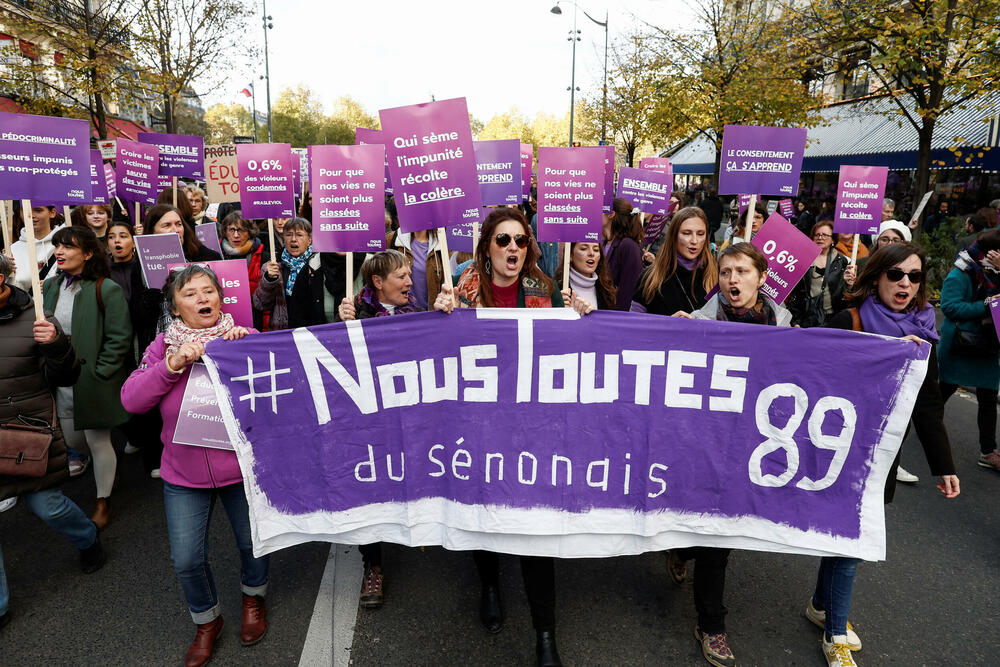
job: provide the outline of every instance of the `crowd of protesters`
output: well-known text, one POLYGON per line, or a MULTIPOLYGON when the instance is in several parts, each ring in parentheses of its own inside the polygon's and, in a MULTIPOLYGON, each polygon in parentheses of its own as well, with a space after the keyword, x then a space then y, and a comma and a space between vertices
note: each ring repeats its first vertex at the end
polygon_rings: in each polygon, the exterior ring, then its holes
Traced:
MULTIPOLYGON (((265 638, 269 558, 253 556, 249 512, 240 468, 233 451, 192 447, 173 441, 185 382, 212 339, 235 340, 257 333, 333 322, 457 308, 572 308, 582 315, 601 310, 780 326, 842 328, 903 338, 932 347, 929 368, 911 420, 939 489, 949 499, 960 493, 943 414, 944 402, 961 387, 974 391, 978 399, 979 465, 1000 472, 996 438, 1000 351, 989 312, 989 301, 1000 294, 1000 232, 996 207, 965 216, 954 266, 944 281, 939 305, 945 320, 939 332, 927 290, 928 262, 909 225, 894 219, 894 202, 885 200, 882 225, 873 239, 835 233, 831 212, 796 202, 793 221, 821 250, 783 306, 760 292, 767 276, 767 258, 745 239, 757 233, 769 214, 765 202, 730 218, 715 192, 702 193, 691 207, 684 192, 673 193, 670 218, 657 241, 644 248, 643 217, 621 198, 605 216, 601 242, 562 244, 538 243, 535 197, 520 207, 497 207, 485 219, 474 253, 441 257, 435 231, 402 232, 391 197, 386 200, 386 251, 368 254, 317 252, 312 245, 311 201, 303 201, 295 218, 277 220, 273 240, 261 221, 247 220, 232 206, 214 218, 204 191, 192 185, 178 197, 167 189, 139 221, 105 205, 76 206, 68 221, 51 205, 15 213, 19 238, 0 259, 0 399, 0 422, 50 427, 55 435, 43 477, 0 476, 0 513, 21 502, 78 548, 82 572, 95 573, 106 561, 98 534, 113 525, 112 500, 121 453, 141 452, 147 473, 162 480, 170 556, 196 631, 184 660, 189 667, 207 663, 224 626, 208 553, 208 524, 215 501, 220 500, 236 537, 243 597, 240 640, 246 646, 265 638), (225 259, 246 261, 254 327, 240 327, 221 308, 224 289, 206 262, 223 258, 199 241, 193 226, 214 221, 225 259), (136 251, 135 235, 178 233, 187 265, 171 272, 164 285, 145 285, 136 251), (34 321, 24 223, 33 225, 46 319, 34 321), (89 515, 59 490, 68 477, 82 474, 92 467, 96 492, 89 515)), ((678 585, 688 577, 688 561, 694 561, 695 634, 707 662, 722 667, 737 663, 726 632, 725 576, 732 549, 698 546, 667 552, 665 573, 678 585)), ((847 667, 863 644, 848 620, 857 559, 821 558, 815 587, 804 614, 823 630, 821 647, 828 664, 847 667)), ((558 665, 553 558, 523 556, 520 563, 541 665, 558 665)), ((482 584, 478 618, 487 632, 501 632, 504 622, 496 553, 477 551, 471 554, 482 584)), ((364 569, 359 604, 377 609, 385 600, 381 543, 360 546, 364 569)), ((888 503, 898 481, 918 481, 900 467, 898 454, 884 491, 888 503)), ((12 615, 0 551, 0 627, 12 615)), ((924 224, 924 233, 945 227, 948 210, 941 204, 924 224)))

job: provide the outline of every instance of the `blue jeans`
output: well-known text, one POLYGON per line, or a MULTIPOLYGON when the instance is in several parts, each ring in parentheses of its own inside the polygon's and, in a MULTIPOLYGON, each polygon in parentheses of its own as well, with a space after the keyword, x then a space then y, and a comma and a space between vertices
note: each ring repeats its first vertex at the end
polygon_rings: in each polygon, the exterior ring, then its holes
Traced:
MULTIPOLYGON (((54 488, 26 494, 22 498, 32 512, 52 528, 66 536, 79 549, 85 549, 93 545, 97 538, 97 530, 94 524, 75 503, 63 495, 60 489, 54 488)), ((2 554, 0 550, 0 616, 7 614, 9 602, 9 591, 6 579, 2 554)))
POLYGON ((269 566, 269 557, 257 558, 253 557, 248 505, 242 483, 218 488, 189 488, 164 482, 164 500, 172 561, 195 624, 209 623, 220 615, 217 591, 208 559, 208 532, 216 497, 220 499, 229 519, 241 557, 241 578, 243 594, 260 597, 266 594, 269 566))
POLYGON ((822 557, 813 598, 814 608, 826 611, 825 631, 828 636, 846 635, 848 617, 850 610, 853 587, 859 559, 840 557, 822 557))

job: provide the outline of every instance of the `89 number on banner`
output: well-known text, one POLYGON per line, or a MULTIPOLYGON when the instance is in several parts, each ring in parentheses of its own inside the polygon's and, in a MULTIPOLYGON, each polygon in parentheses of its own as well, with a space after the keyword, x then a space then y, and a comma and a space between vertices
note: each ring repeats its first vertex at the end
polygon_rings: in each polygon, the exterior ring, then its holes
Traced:
MULTIPOLYGON (((755 407, 757 430, 768 439, 755 448, 749 460, 748 469, 750 480, 755 484, 766 487, 783 487, 796 476, 799 465, 799 451, 793 437, 806 415, 809 400, 805 390, 792 383, 778 383, 765 388, 758 396, 755 407), (771 422, 770 409, 777 398, 792 398, 794 409, 784 426, 779 427, 771 422), (778 475, 763 472, 762 465, 764 457, 780 449, 784 451, 786 460, 784 472, 778 475)), ((829 467, 822 479, 815 480, 804 477, 796 483, 796 487, 808 491, 819 491, 827 488, 836 482, 847 458, 855 433, 857 418, 855 406, 849 400, 833 396, 824 396, 816 402, 809 417, 808 430, 810 441, 814 447, 835 452, 829 467), (843 422, 839 435, 825 435, 822 429, 827 413, 840 410, 843 422)))

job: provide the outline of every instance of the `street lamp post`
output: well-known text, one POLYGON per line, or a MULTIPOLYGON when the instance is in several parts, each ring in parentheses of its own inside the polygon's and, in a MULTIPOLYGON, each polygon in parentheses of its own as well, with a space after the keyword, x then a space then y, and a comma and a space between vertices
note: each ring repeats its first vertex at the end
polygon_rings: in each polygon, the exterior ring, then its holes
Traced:
POLYGON ((273 142, 271 105, 270 90, 268 40, 268 30, 273 28, 272 17, 266 13, 266 0, 263 0, 263 21, 265 48, 265 69, 266 91, 267 115, 268 143, 273 142))
MULTIPOLYGON (((608 14, 607 9, 604 22, 594 19, 573 0, 568 0, 574 7, 574 21, 573 30, 569 39, 573 41, 572 50, 571 78, 570 139, 570 145, 573 145, 573 130, 575 110, 575 62, 576 42, 580 40, 576 22, 577 16, 577 10, 582 11, 586 17, 594 23, 604 28, 605 33, 604 71, 602 101, 602 144, 607 144, 606 128, 607 124, 607 86, 608 42, 608 14)), ((558 3, 550 10, 552 14, 561 15, 562 11, 558 3)))

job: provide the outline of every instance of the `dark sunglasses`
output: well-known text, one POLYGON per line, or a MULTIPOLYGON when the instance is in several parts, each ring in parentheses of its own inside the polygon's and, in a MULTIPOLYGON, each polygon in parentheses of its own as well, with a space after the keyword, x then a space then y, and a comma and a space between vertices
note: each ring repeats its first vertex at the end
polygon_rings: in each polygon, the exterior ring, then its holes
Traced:
POLYGON ((526 248, 530 238, 524 234, 517 234, 512 237, 509 233, 498 233, 495 238, 497 245, 502 248, 506 248, 510 243, 512 239, 518 248, 526 248))
POLYGON ((893 282, 898 282, 902 280, 904 276, 908 277, 911 283, 919 284, 922 280, 924 272, 920 270, 911 271, 907 273, 897 268, 886 269, 885 274, 888 279, 893 282))

